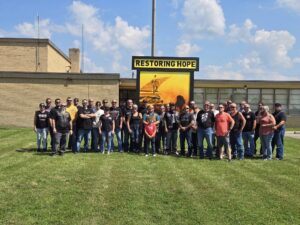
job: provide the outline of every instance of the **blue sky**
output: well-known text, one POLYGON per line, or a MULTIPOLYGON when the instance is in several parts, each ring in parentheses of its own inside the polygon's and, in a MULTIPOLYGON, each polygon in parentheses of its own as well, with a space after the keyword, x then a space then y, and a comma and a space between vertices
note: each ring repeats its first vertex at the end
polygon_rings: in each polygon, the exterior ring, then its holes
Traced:
MULTIPOLYGON (((157 0, 157 18, 156 55, 163 56, 188 56, 200 58, 200 71, 196 73, 196 78, 211 79, 300 80, 300 31, 299 27, 300 15, 300 0, 294 0, 182 0, 157 0)), ((151 31, 151 12, 152 0, 83 0, 79 1, 63 0, 42 1, 38 0, 14 0, 6 1, 2 0, 0 4, 0 37, 37 37, 37 27, 36 22, 38 13, 40 20, 40 33, 42 38, 49 38, 61 49, 67 54, 69 48, 76 47, 81 48, 81 27, 84 23, 84 72, 118 72, 123 77, 131 77, 131 55, 150 55, 151 31)))

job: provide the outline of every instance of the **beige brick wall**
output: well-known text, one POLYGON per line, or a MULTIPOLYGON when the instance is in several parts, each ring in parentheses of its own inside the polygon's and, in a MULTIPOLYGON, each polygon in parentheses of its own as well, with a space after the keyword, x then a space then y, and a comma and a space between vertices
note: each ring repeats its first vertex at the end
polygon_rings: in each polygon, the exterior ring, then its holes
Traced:
POLYGON ((4 43, 0 43, 0 71, 14 71, 35 72, 37 63, 37 55, 39 55, 40 64, 38 68, 38 72, 47 72, 47 48, 45 43, 40 43, 37 49, 38 43, 12 43, 6 42, 4 43))
POLYGON ((61 72, 66 73, 64 72, 70 71, 71 67, 71 63, 67 60, 55 50, 52 46, 48 45, 47 47, 48 55, 47 61, 48 65, 47 72, 61 72))
POLYGON ((0 127, 10 127, 14 126, 21 127, 32 127, 34 111, 38 109, 38 105, 40 102, 44 102, 47 97, 52 98, 53 102, 55 98, 59 97, 64 101, 69 96, 73 98, 77 97, 81 100, 89 97, 95 100, 101 100, 106 98, 110 101, 113 99, 119 99, 119 80, 117 76, 115 79, 103 79, 83 80, 82 76, 89 78, 94 75, 80 75, 78 80, 75 75, 71 79, 55 79, 43 78, 45 75, 39 75, 42 77, 38 79, 24 78, 14 78, 0 77, 0 114, 2 115, 0 118, 0 127))

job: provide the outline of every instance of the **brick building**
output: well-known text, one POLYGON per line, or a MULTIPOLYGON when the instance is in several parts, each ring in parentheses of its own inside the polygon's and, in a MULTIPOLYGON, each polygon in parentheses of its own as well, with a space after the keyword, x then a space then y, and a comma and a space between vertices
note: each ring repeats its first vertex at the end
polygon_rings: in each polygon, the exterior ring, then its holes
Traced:
POLYGON ((48 39, 19 38, 0 38, 0 71, 39 72, 55 72, 62 73, 66 72, 79 73, 80 71, 80 53, 79 49, 73 48, 69 49, 69 56, 67 56, 48 39))

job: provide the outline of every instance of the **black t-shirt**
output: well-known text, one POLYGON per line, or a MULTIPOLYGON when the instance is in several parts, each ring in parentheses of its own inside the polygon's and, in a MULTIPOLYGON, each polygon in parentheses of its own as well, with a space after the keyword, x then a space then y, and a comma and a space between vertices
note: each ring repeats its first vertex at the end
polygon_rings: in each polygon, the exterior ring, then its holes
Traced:
POLYGON ((112 131, 113 125, 113 119, 111 115, 107 116, 103 115, 100 117, 101 125, 102 123, 101 128, 102 131, 106 131, 107 132, 112 131))
POLYGON ((164 133, 165 129, 165 121, 164 120, 165 112, 162 112, 158 113, 158 115, 160 119, 159 127, 159 131, 163 131, 164 133))
POLYGON ((125 117, 125 121, 127 121, 129 117, 130 117, 132 113, 132 109, 125 107, 123 110, 123 114, 122 112, 124 119, 125 117))
POLYGON ((179 122, 182 127, 187 127, 193 120, 193 115, 191 113, 185 112, 181 114, 180 114, 179 118, 179 122))
MULTIPOLYGON (((287 121, 287 119, 286 114, 282 111, 276 112, 276 110, 273 114, 274 117, 276 121, 276 125, 277 125, 282 121, 287 121)), ((279 128, 277 129, 281 129, 285 126, 284 125, 279 128)))
POLYGON ((246 123, 244 129, 243 127, 243 132, 251 132, 253 127, 254 122, 256 118, 255 115, 256 114, 251 111, 247 112, 243 111, 245 112, 242 113, 245 119, 246 119, 246 123))
POLYGON ((49 116, 52 120, 53 119, 55 118, 57 113, 60 109, 60 107, 55 107, 51 109, 50 112, 49 116))
POLYGON ((170 129, 177 130, 178 128, 179 121, 179 117, 177 113, 178 112, 176 112, 169 111, 165 113, 164 118, 164 119, 166 123, 167 128, 170 129))
POLYGON ((86 109, 82 107, 81 107, 79 108, 78 109, 78 118, 77 125, 78 129, 92 129, 93 119, 94 118, 87 118, 89 119, 83 118, 82 117, 81 119, 80 114, 92 114, 94 113, 92 109, 90 108, 86 108, 86 109))
POLYGON ((111 107, 110 110, 110 114, 114 120, 115 122, 115 127, 117 128, 121 127, 118 125, 120 125, 121 115, 122 117, 122 112, 120 108, 118 107, 115 108, 111 107))
POLYGON ((199 111, 197 115, 197 119, 196 119, 198 127, 201 128, 205 129, 211 127, 213 127, 215 120, 214 113, 210 111, 206 111, 202 110, 200 111, 199 111))
POLYGON ((65 133, 69 132, 70 128, 70 124, 71 118, 69 113, 65 111, 63 112, 59 110, 58 110, 54 118, 53 118, 55 121, 55 127, 57 131, 57 132, 61 133, 65 133))
POLYGON ((42 129, 44 128, 48 128, 49 126, 49 121, 48 123, 49 116, 49 112, 45 111, 44 112, 38 111, 36 111, 35 114, 36 128, 42 129))
POLYGON ((139 107, 138 112, 142 114, 142 116, 145 116, 143 115, 147 113, 147 109, 146 106, 143 106, 143 105, 139 107))

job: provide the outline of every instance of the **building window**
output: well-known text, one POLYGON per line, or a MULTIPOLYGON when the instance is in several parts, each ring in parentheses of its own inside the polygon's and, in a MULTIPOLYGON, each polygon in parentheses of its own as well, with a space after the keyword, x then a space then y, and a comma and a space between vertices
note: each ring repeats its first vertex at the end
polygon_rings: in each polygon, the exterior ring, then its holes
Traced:
POLYGON ((257 111, 258 107, 258 103, 260 102, 260 89, 248 89, 248 102, 250 105, 252 111, 257 111))
POLYGON ((262 101, 264 104, 265 105, 269 106, 270 112, 273 112, 274 108, 274 89, 262 89, 262 101))
POLYGON ((137 93, 136 90, 120 90, 119 93, 119 98, 120 104, 126 102, 128 98, 129 99, 132 99, 134 103, 138 104, 139 102, 137 97, 137 93))
POLYGON ((296 115, 300 115, 300 89, 291 89, 290 92, 290 101, 289 110, 289 114, 296 115))
POLYGON ((246 101, 247 99, 247 90, 245 89, 233 89, 233 101, 237 104, 238 104, 242 101, 246 101))
POLYGON ((280 103, 282 105, 282 109, 286 112, 288 112, 288 90, 286 89, 275 89, 275 103, 280 103))
POLYGON ((207 87, 206 92, 205 100, 216 105, 218 104, 218 89, 216 88, 208 88, 207 87))
POLYGON ((227 100, 231 100, 233 99, 232 95, 233 91, 233 89, 226 89, 223 88, 219 89, 219 104, 221 104, 227 102, 227 100))
POLYGON ((198 106, 202 107, 202 106, 204 103, 204 88, 194 88, 194 99, 193 99, 196 103, 198 106))

